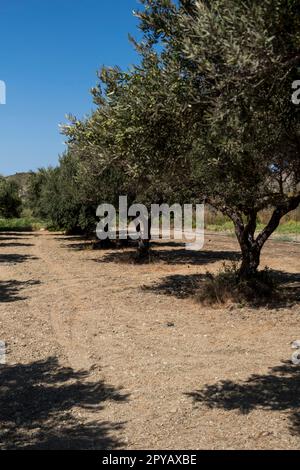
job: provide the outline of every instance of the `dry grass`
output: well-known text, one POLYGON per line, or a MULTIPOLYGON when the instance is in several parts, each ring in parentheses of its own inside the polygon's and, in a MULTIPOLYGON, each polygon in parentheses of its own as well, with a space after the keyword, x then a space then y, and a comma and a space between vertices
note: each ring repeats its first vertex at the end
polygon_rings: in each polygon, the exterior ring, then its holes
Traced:
POLYGON ((230 265, 224 264, 223 268, 216 274, 206 273, 206 278, 200 283, 198 292, 196 294, 196 298, 205 305, 224 304, 229 302, 238 304, 244 306, 248 305, 252 306, 265 305, 275 301, 279 301, 280 296, 276 279, 268 268, 258 272, 250 278, 246 280, 240 279, 239 274, 238 264, 234 262, 230 265))

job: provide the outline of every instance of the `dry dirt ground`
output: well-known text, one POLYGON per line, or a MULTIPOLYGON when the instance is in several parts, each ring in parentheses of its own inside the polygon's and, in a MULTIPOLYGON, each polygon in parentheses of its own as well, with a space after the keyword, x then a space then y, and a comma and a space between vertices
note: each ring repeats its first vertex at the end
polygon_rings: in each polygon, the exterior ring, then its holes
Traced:
POLYGON ((270 308, 220 307, 203 307, 196 302, 194 294, 201 276, 208 270, 217 271, 223 262, 237 258, 237 246, 233 238, 207 234, 204 250, 198 253, 186 251, 180 244, 161 244, 154 247, 158 255, 151 264, 139 265, 126 262, 127 252, 123 250, 93 250, 79 238, 41 232, 37 233, 1 233, 0 240, 0 338, 7 346, 7 364, 0 366, 0 448, 61 449, 300 449, 300 366, 291 365, 291 342, 300 338, 300 245, 269 241, 261 264, 283 272, 281 278, 293 301, 270 308))

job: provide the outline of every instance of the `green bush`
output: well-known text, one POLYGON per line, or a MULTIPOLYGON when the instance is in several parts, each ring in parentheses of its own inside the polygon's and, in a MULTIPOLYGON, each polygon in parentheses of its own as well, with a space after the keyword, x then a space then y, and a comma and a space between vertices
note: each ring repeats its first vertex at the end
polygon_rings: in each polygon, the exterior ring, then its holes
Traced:
POLYGON ((20 216, 22 209, 22 203, 21 199, 19 195, 19 188, 15 182, 9 181, 2 177, 0 177, 0 217, 5 218, 15 218, 20 216))
POLYGON ((30 231, 40 230, 40 229, 45 227, 46 223, 40 220, 30 217, 23 217, 19 218, 15 218, 5 219, 0 218, 0 232, 9 231, 15 232, 30 231))

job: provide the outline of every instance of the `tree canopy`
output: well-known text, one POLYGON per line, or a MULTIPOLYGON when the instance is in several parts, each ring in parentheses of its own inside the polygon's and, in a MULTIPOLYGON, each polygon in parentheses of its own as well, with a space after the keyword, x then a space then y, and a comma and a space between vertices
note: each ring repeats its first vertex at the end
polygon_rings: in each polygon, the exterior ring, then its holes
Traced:
MULTIPOLYGON (((178 3, 167 0, 142 0, 143 8, 137 13, 144 39, 139 43, 133 42, 140 55, 140 62, 127 72, 116 68, 104 68, 100 71, 98 84, 92 91, 97 108, 86 120, 78 120, 74 117, 62 128, 68 143, 67 153, 61 158, 59 168, 51 171, 51 182, 42 192, 45 207, 51 201, 51 217, 62 227, 78 226, 85 230, 95 224, 95 213, 97 205, 103 202, 115 203, 119 194, 127 194, 131 202, 141 202, 145 204, 165 202, 207 202, 231 218, 234 224, 243 259, 240 274, 247 277, 258 270, 262 246, 278 226, 283 216, 297 207, 300 202, 300 141, 299 108, 292 103, 292 84, 299 76, 300 54, 300 3, 296 0, 213 0, 183 0, 178 3), (274 210, 269 222, 260 234, 256 234, 258 212, 271 206, 274 210)), ((41 171, 35 178, 44 178, 41 171)))
POLYGON ((5 218, 12 218, 19 217, 21 212, 22 203, 21 199, 19 195, 19 187, 14 181, 10 181, 0 175, 0 217, 5 218))

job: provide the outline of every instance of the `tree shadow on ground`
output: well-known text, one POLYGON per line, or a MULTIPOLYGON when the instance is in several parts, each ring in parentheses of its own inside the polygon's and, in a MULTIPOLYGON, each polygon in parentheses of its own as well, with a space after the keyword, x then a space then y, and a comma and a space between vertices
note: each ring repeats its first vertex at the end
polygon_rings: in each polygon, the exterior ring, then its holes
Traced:
POLYGON ((237 383, 229 380, 216 383, 212 385, 207 385, 202 389, 186 394, 191 397, 195 404, 199 404, 212 409, 216 408, 223 409, 227 411, 238 410, 241 414, 246 415, 255 410, 261 410, 287 413, 290 420, 290 430, 292 434, 300 435, 300 368, 287 362, 283 362, 282 365, 270 369, 270 373, 266 375, 253 375, 247 380, 241 383, 237 383))
MULTIPOLYGON (((69 243, 61 245, 63 247, 68 249, 77 251, 92 250, 117 250, 123 249, 129 247, 133 247, 137 244, 129 240, 118 241, 112 240, 107 240, 103 241, 92 239, 81 238, 77 238, 74 243, 69 243)), ((64 240, 70 241, 65 238, 64 240)))
MULTIPOLYGON (((13 234, 5 233, 5 237, 4 235, 0 233, 0 242, 2 247, 11 246, 15 246, 15 244, 19 244, 20 243, 23 247, 23 243, 28 243, 26 242, 22 242, 24 241, 28 241, 30 242, 34 240, 31 238, 34 234, 23 234, 21 233, 17 234, 13 234), (4 242, 8 242, 9 243, 4 243, 4 242)), ((26 244, 24 245, 27 246, 26 244)))
MULTIPOLYGON (((76 235, 72 236, 59 236, 55 237, 56 240, 61 241, 70 241, 74 243, 63 244, 62 247, 78 251, 81 251, 89 249, 98 250, 108 250, 113 249, 117 251, 128 247, 133 249, 137 247, 137 242, 133 240, 128 239, 124 240, 109 240, 101 241, 94 238, 96 237, 81 236, 76 235)), ((163 247, 180 248, 178 247, 184 248, 186 243, 182 242, 169 240, 161 240, 159 241, 152 241, 150 245, 154 248, 163 247)))
POLYGON ((174 248, 179 247, 183 248, 187 245, 183 242, 172 240, 160 240, 158 241, 153 241, 151 242, 151 246, 155 248, 156 247, 170 247, 174 248))
MULTIPOLYGON (((300 302, 300 273, 290 273, 282 271, 276 270, 271 270, 271 273, 274 278, 275 282, 277 283, 283 294, 282 306, 284 307, 288 303, 296 303, 300 302)), ((281 306, 279 301, 279 307, 281 306)))
POLYGON ((81 449, 112 449, 122 445, 117 436, 123 427, 124 423, 116 423, 93 421, 93 413, 103 409, 105 402, 112 401, 123 403, 128 399, 128 395, 122 394, 120 389, 116 389, 102 382, 93 382, 88 380, 89 372, 82 371, 76 372, 70 368, 62 367, 54 356, 47 359, 27 364, 19 364, 7 366, 0 366, 0 412, 1 434, 0 449, 81 449), (84 421, 77 409, 85 409, 89 414, 89 421, 84 421))
MULTIPOLYGON (((172 296, 182 299, 189 298, 193 298, 197 299, 197 294, 204 289, 208 280, 207 274, 193 274, 189 275, 168 275, 152 285, 143 286, 142 289, 147 292, 153 292, 157 294, 172 296)), ((263 298, 253 297, 253 301, 248 300, 247 304, 253 308, 265 307, 271 309, 279 309, 289 307, 300 302, 300 274, 294 274, 285 272, 275 271, 271 270, 270 273, 278 286, 278 295, 273 298, 263 298)))
POLYGON ((42 283, 39 281, 30 280, 26 281, 8 280, 10 281, 0 281, 0 303, 8 303, 22 300, 26 300, 26 297, 20 295, 20 293, 23 289, 34 286, 40 285, 42 283))
POLYGON ((60 241, 77 241, 75 240, 81 241, 88 240, 88 238, 87 236, 73 235, 69 235, 59 234, 54 237, 55 240, 60 241))
MULTIPOLYGON (((9 242, 7 243, 0 243, 0 248, 20 247, 30 247, 34 246, 34 245, 30 243, 16 242, 9 242)), ((4 241, 2 240, 4 239, 0 238, 0 242, 4 241)))
POLYGON ((0 254, 0 263, 8 263, 17 264, 25 262, 31 260, 37 260, 38 258, 34 256, 30 255, 22 254, 0 254))
MULTIPOLYGON (((160 249, 154 250, 153 248, 150 253, 148 262, 153 264, 158 263, 173 265, 189 265, 193 266, 200 265, 198 266, 206 265, 217 262, 221 260, 228 260, 235 261, 240 259, 240 256, 238 252, 230 251, 197 251, 178 248, 170 250, 160 249)), ((106 254, 101 258, 93 260, 100 263, 120 263, 127 264, 134 263, 139 258, 136 258, 136 252, 132 250, 125 250, 121 251, 114 251, 106 254)))
POLYGON ((192 274, 190 275, 170 275, 164 278, 153 285, 147 286, 143 286, 141 290, 148 292, 153 292, 157 294, 172 296, 175 296, 176 298, 183 299, 195 296, 197 291, 199 288, 199 283, 205 279, 205 274, 192 274))

